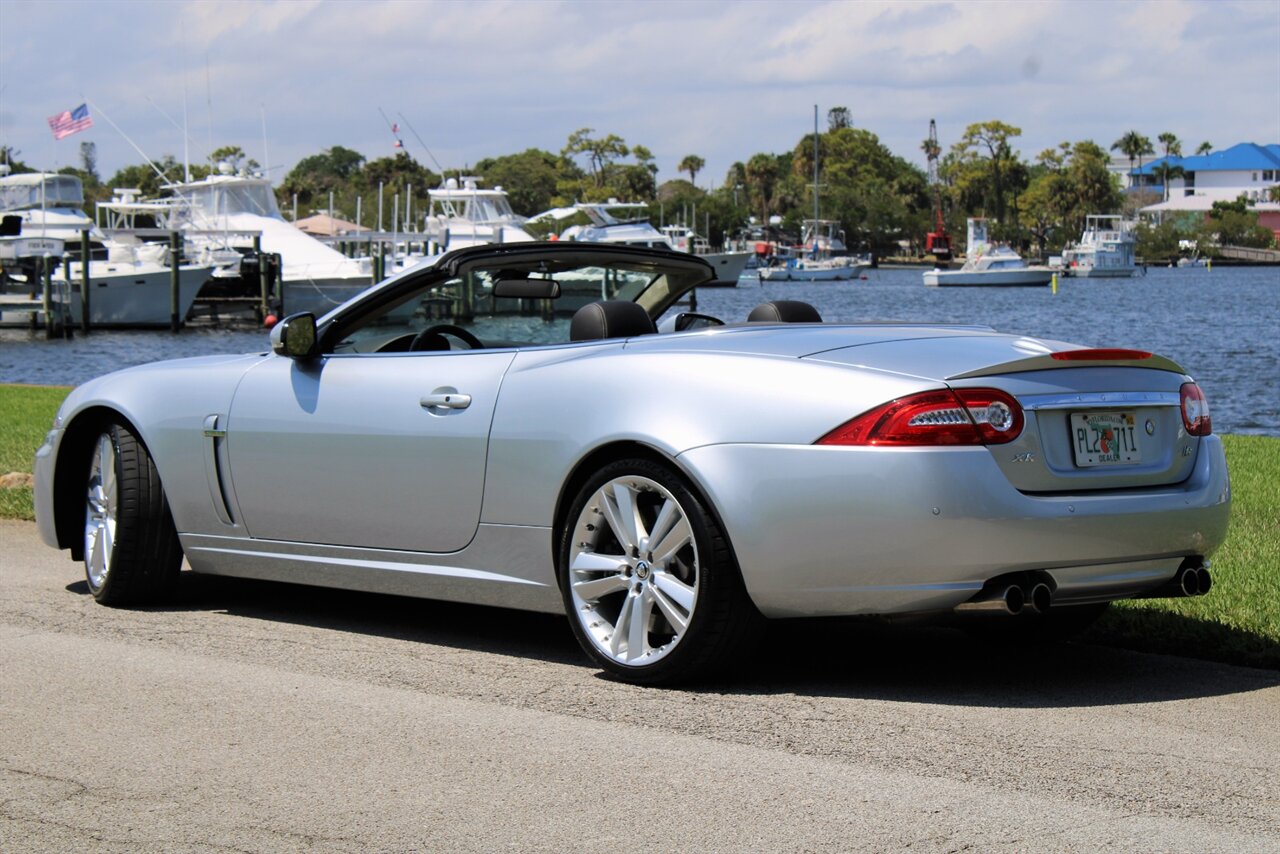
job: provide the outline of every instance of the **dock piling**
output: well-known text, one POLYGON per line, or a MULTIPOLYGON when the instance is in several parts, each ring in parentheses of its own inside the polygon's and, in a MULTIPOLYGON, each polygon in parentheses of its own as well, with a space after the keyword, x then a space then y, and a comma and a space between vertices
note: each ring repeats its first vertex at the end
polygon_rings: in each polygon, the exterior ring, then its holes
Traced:
POLYGON ((181 237, 177 231, 171 231, 169 237, 171 274, 170 281, 170 329, 173 334, 179 332, 182 320, 179 316, 180 293, 181 237))
POLYGON ((82 333, 88 334, 90 329, 90 254, 89 229, 81 230, 81 274, 80 281, 81 311, 80 325, 82 333))

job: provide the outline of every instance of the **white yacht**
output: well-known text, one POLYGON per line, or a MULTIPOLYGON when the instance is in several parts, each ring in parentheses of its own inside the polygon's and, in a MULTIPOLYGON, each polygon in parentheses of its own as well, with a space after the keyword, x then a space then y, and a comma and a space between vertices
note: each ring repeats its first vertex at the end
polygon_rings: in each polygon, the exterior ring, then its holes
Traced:
POLYGON ((1072 277, 1088 278, 1129 277, 1136 273, 1135 253, 1136 239, 1128 224, 1118 215, 1088 215, 1086 219, 1086 226, 1079 242, 1063 250, 1062 261, 1065 274, 1072 277))
POLYGON ((578 203, 570 207, 555 209, 540 214, 533 219, 564 219, 580 213, 588 217, 588 224, 570 226, 560 233, 559 240, 611 243, 694 253, 708 261, 716 269, 717 281, 736 283, 751 256, 750 252, 714 252, 707 241, 688 227, 676 225, 664 227, 660 232, 647 219, 648 204, 621 202, 611 198, 608 202, 578 203))
POLYGON ((840 253, 847 253, 847 246, 838 222, 829 220, 811 219, 803 222, 804 229, 801 245, 777 256, 776 263, 759 269, 758 273, 761 281, 829 281, 858 279, 869 266, 869 262, 840 253))
POLYGON ((281 255, 284 307, 288 314, 308 310, 322 315, 373 285, 370 259, 352 259, 299 230, 281 216, 269 179, 231 173, 224 163, 219 165, 220 173, 199 181, 174 185, 169 189, 181 203, 176 209, 181 230, 192 232, 197 242, 248 250, 253 246, 252 234, 259 234, 261 252, 281 255))
MULTIPOLYGON (((52 277, 55 299, 74 321, 81 317, 80 292, 84 266, 79 253, 83 232, 88 231, 97 257, 89 260, 89 319, 91 326, 110 327, 168 326, 171 312, 172 266, 168 245, 122 242, 106 237, 80 208, 84 201, 82 184, 77 176, 48 173, 27 173, 0 176, 0 216, 20 218, 20 233, 9 241, 29 243, 33 238, 48 245, 41 254, 58 262, 52 277)), ((212 265, 200 263, 179 265, 178 319, 184 320, 203 283, 210 277, 212 265)), ((43 286, 35 280, 34 267, 20 263, 29 252, 13 244, 9 259, 8 291, 20 290, 34 296, 43 286)))
POLYGON ((1042 286, 1049 283, 1054 273, 1050 268, 1041 266, 1028 266, 1016 252, 1007 246, 993 246, 989 244, 986 220, 981 218, 969 218, 968 222, 968 237, 965 263, 960 269, 951 271, 936 269, 924 272, 923 277, 924 284, 928 286, 1042 286))
POLYGON ((736 284, 754 253, 746 251, 729 251, 717 252, 713 250, 706 238, 698 234, 691 228, 681 225, 669 225, 660 229, 673 251, 692 252, 710 263, 716 269, 716 281, 736 284))
POLYGON ((428 236, 440 252, 484 244, 522 242, 535 240, 522 228, 526 220, 513 212, 506 193, 502 188, 484 189, 479 187, 479 177, 463 177, 460 184, 458 179, 450 178, 440 188, 429 190, 429 210, 426 227, 428 236))
POLYGON ((228 248, 242 254, 251 251, 255 236, 259 239, 261 252, 281 255, 284 310, 290 313, 305 311, 324 314, 373 285, 370 259, 351 259, 283 220, 268 178, 233 173, 227 164, 219 164, 219 173, 198 181, 175 184, 165 188, 173 195, 157 201, 118 200, 98 205, 100 213, 115 219, 142 212, 156 217, 163 227, 181 231, 188 246, 211 257, 225 256, 228 248))

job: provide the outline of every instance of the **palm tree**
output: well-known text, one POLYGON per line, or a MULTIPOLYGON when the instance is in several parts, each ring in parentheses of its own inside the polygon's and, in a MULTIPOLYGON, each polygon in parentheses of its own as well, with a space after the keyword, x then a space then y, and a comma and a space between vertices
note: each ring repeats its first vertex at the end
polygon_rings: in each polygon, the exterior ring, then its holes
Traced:
POLYGON ((778 169, 776 159, 769 154, 759 153, 750 158, 745 167, 745 173, 748 184, 758 199, 761 206, 761 224, 768 224, 768 206, 774 185, 778 176, 778 169))
POLYGON ((1150 140, 1135 130, 1127 132, 1110 147, 1112 151, 1119 150, 1127 156, 1130 162, 1130 174, 1134 169, 1133 164, 1137 159, 1139 170, 1142 165, 1141 159, 1143 155, 1155 153, 1150 140))
POLYGON ((697 172, 703 169, 705 165, 705 161, 699 156, 690 154, 684 157, 677 166, 679 172, 689 172, 690 176, 690 183, 695 183, 697 172))
POLYGON ((1162 144, 1165 157, 1181 157, 1182 153, 1181 143, 1177 136, 1171 132, 1164 132, 1158 135, 1158 141, 1162 144))
POLYGON ((1167 201, 1169 197, 1169 189, 1168 184, 1169 180, 1175 177, 1181 177, 1185 175, 1185 169, 1180 165, 1172 165, 1166 160, 1153 167, 1152 174, 1160 181, 1163 186, 1163 200, 1167 201))
POLYGON ((1197 155, 1206 155, 1213 151, 1213 145, 1208 141, 1204 141, 1197 147, 1196 152, 1197 155))

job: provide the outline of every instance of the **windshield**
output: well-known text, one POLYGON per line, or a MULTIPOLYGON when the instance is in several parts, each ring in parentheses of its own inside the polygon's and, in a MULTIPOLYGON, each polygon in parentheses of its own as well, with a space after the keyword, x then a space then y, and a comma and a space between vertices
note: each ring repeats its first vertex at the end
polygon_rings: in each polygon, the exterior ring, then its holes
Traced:
POLYGON ((637 302, 656 318, 692 285, 707 280, 706 271, 690 265, 668 266, 655 262, 584 257, 568 260, 544 254, 526 259, 482 262, 445 279, 441 274, 421 276, 417 287, 388 291, 384 300, 371 300, 363 312, 357 305, 350 315, 337 320, 333 329, 325 333, 325 350, 335 353, 370 353, 403 352, 419 348, 413 343, 435 326, 460 327, 482 341, 485 347, 514 347, 568 342, 571 315, 584 305, 602 300, 624 300, 637 302), (519 299, 495 296, 494 282, 515 279, 558 284, 561 296, 554 299, 519 299))
POLYGON ((14 176, 0 187, 0 210, 19 210, 28 208, 80 206, 84 201, 81 180, 73 176, 14 176))
POLYGON ((181 192, 182 196, 190 201, 194 213, 210 218, 243 213, 279 218, 280 214, 275 197, 268 182, 220 183, 184 188, 181 192))

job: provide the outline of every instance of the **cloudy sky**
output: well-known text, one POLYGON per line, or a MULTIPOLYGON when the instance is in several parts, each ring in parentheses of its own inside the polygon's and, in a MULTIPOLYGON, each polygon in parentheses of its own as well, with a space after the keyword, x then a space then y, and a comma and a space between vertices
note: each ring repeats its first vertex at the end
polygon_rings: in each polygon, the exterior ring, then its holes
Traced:
MULTIPOLYGON (((1156 0, 1145 2, 918 0, 911 2, 673 2, 317 0, 279 2, 0 0, 0 144, 13 146, 24 161, 44 169, 79 164, 79 142, 96 142, 101 175, 142 160, 127 139, 152 158, 181 154, 184 101, 193 162, 218 145, 235 144, 271 166, 276 182, 300 158, 337 144, 376 158, 393 152, 393 138, 379 111, 407 119, 440 164, 452 168, 534 146, 558 152, 571 132, 586 126, 652 149, 665 181, 685 154, 698 154, 708 164, 698 184, 720 183, 731 163, 761 151, 788 151, 812 125, 814 107, 848 106, 855 125, 872 131, 897 154, 922 163, 921 144, 934 117, 945 149, 973 122, 999 119, 1023 129, 1017 147, 1028 158, 1064 140, 1092 139, 1106 147, 1131 128, 1150 136, 1172 130, 1190 150, 1206 139, 1220 149, 1241 141, 1280 143, 1280 0, 1156 0), (88 99, 96 122, 91 130, 54 143, 46 119, 88 99)), ((407 150, 429 166, 432 162, 412 134, 402 131, 407 150)))

